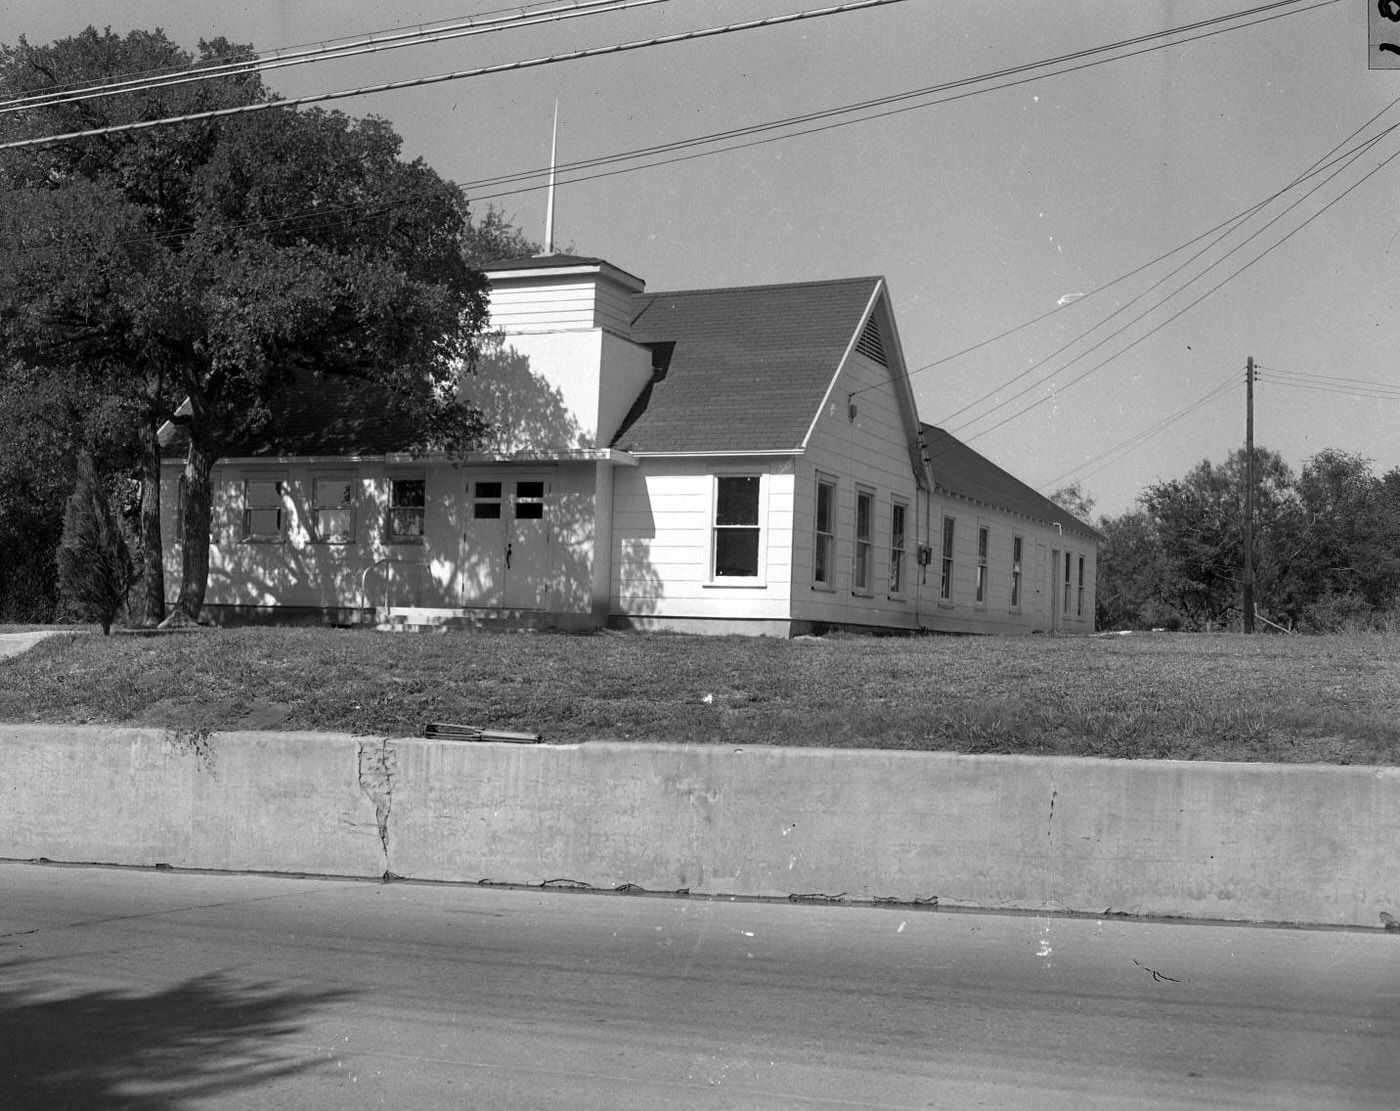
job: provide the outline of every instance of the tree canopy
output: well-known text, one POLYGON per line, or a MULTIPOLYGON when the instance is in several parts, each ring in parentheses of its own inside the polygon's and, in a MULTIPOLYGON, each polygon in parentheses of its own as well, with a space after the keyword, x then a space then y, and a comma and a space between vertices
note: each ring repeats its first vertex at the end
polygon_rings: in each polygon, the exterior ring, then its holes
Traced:
MULTIPOLYGON (((466 254, 471 228, 463 194, 420 160, 404 161, 399 138, 387 121, 326 111, 279 108, 7 151, 0 161, 0 347, 12 365, 83 379, 133 405, 143 482, 141 543, 148 580, 160 564, 157 427, 181 406, 189 447, 186 461, 181 612, 197 618, 207 579, 211 469, 224 447, 265 422, 287 391, 318 377, 335 376, 391 393, 423 429, 422 448, 469 448, 483 429, 479 414, 460 398, 459 377, 473 362, 487 313, 484 278, 466 254)), ((135 72, 206 66, 251 56, 251 47, 204 41, 192 56, 157 31, 120 36, 92 29, 45 47, 0 47, 0 93, 10 98, 135 72)), ((225 107, 272 103, 273 96, 253 73, 56 105, 0 117, 0 138, 54 134, 225 107)), ((499 220, 484 239, 509 242, 509 227, 499 220)))
MULTIPOLYGON (((1254 504, 1255 599, 1260 613, 1271 622, 1306 631, 1327 631, 1347 625, 1380 625, 1400 618, 1400 468, 1378 477, 1368 459, 1336 449, 1325 449, 1308 460, 1297 476, 1277 453, 1256 446, 1254 504)), ((1220 628, 1237 626, 1242 616, 1243 524, 1246 460, 1241 448, 1220 464, 1203 461, 1181 478, 1153 484, 1140 495, 1137 508, 1117 517, 1104 517, 1098 526, 1106 538, 1098 562, 1098 621, 1104 627, 1220 628)))

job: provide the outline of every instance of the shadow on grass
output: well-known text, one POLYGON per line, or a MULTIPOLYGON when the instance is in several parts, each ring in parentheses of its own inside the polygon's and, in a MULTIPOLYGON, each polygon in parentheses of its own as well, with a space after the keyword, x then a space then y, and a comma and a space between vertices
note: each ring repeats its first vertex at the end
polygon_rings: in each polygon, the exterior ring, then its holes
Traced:
POLYGON ((278 1043, 301 1030, 300 1016, 348 997, 344 991, 301 992, 264 985, 237 985, 220 976, 202 976, 148 995, 109 990, 76 993, 55 991, 38 984, 12 987, 17 961, 0 965, 5 986, 0 986, 0 1104, 12 1111, 57 1111, 101 1108, 105 1111, 149 1111, 187 1107, 197 1101, 295 1076, 324 1064, 326 1058, 308 1056, 304 1044, 295 1051, 278 1043))

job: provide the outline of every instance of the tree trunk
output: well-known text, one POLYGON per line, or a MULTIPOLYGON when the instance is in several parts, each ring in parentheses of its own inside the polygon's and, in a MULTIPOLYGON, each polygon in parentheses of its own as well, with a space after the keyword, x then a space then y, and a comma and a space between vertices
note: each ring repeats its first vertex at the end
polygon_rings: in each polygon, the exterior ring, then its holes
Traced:
POLYGON ((197 436, 192 436, 184 469, 185 493, 181 547, 182 563, 182 581, 180 593, 173 610, 163 625, 197 623, 202 609, 208 578, 212 512, 211 472, 217 454, 200 446, 197 436))
POLYGON ((140 436, 140 470, 141 474, 140 529, 142 564, 140 571, 144 589, 143 624, 148 627, 158 625, 165 617, 165 588, 161 526, 160 487, 160 452, 157 426, 153 416, 143 420, 140 436))

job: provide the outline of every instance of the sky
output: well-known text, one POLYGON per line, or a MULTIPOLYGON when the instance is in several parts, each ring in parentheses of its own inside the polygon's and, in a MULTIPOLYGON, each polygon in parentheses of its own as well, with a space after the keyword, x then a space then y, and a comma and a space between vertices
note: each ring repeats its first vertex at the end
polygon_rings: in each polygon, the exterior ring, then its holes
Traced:
MULTIPOLYGON (((1317 451, 1333 447, 1371 459, 1378 474, 1400 466, 1400 164, 1400 133, 1381 134, 1400 119, 1400 69, 1368 69, 1368 0, 1299 0, 1265 23, 1218 22, 1195 40, 1056 74, 1043 69, 963 87, 960 99, 905 98, 899 112, 795 136, 793 127, 763 133, 770 141, 678 161, 632 158, 606 178, 560 173, 555 205, 556 243, 610 261, 659 291, 884 275, 922 419, 941 426, 1043 493, 1078 479, 1101 513, 1125 513, 1151 483, 1178 478, 1204 459, 1218 462, 1244 443, 1246 358, 1256 360, 1255 438, 1298 470, 1317 451), (1217 243, 1202 237, 1288 187, 1381 112, 1346 148, 1382 135, 1354 159, 1313 174, 1217 243)), ((547 166, 556 101, 560 164, 776 121, 1007 70, 1262 6, 1267 0, 1042 0, 1030 5, 977 0, 905 0, 879 8, 335 101, 327 107, 390 119, 404 139, 404 150, 465 187, 477 214, 494 204, 535 240, 544 238, 545 192, 483 183, 547 166)), ((186 48, 218 35, 268 51, 500 11, 503 0, 8 0, 0 13, 0 42, 50 42, 94 24, 120 32, 159 27, 186 48)), ((285 98, 338 91, 828 7, 837 0, 666 0, 627 11, 274 71, 265 78, 285 98)))

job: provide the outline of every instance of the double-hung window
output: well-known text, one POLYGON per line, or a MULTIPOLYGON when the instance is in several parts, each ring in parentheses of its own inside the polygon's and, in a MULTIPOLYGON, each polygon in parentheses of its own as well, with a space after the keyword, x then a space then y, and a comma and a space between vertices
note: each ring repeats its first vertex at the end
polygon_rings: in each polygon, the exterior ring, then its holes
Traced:
POLYGON ((759 570, 761 529, 760 514, 761 480, 759 476, 722 476, 715 478, 715 505, 713 535, 713 575, 715 579, 738 578, 758 578, 759 570))
POLYGON ((313 476, 312 487, 313 511, 312 516, 313 540, 320 543, 346 544, 355 542, 355 479, 351 476, 345 475, 325 476, 313 476))
POLYGON ((1085 574, 1085 558, 1081 555, 1078 559, 1078 580, 1077 603, 1076 615, 1082 617, 1084 612, 1085 574))
POLYGON ((836 483, 819 477, 816 484, 814 559, 813 581, 817 586, 832 587, 835 549, 835 525, 836 483))
POLYGON ((986 603, 987 599, 988 556, 989 530, 985 527, 979 527, 977 535, 977 554, 975 602, 980 605, 986 603))
POLYGON ((1064 552, 1063 611, 1067 616, 1071 611, 1071 573, 1072 569, 1070 552, 1064 552))
POLYGON ((889 594, 894 595, 902 594, 904 588, 905 538, 906 504, 893 500, 891 510, 890 557, 889 580, 889 594))
POLYGON ((426 481, 421 478, 396 478, 390 480, 390 496, 386 524, 386 540, 390 543, 421 543, 424 533, 426 502, 426 481))
POLYGON ((871 592, 873 540, 874 494, 866 490, 857 490, 856 501, 855 541, 853 576, 853 591, 860 593, 871 592))
POLYGON ((1015 610, 1021 606, 1021 595, 1023 548, 1023 538, 1016 535, 1013 539, 1011 577, 1011 590, 1010 607, 1015 610))
POLYGON ((284 498, 286 487, 283 479, 271 477, 245 478, 243 485, 244 500, 243 505, 242 540, 250 542, 277 543, 285 539, 286 513, 284 498))
POLYGON ((954 550, 955 518, 946 516, 943 520, 942 537, 942 549, 940 587, 940 599, 951 600, 954 565, 954 550))

